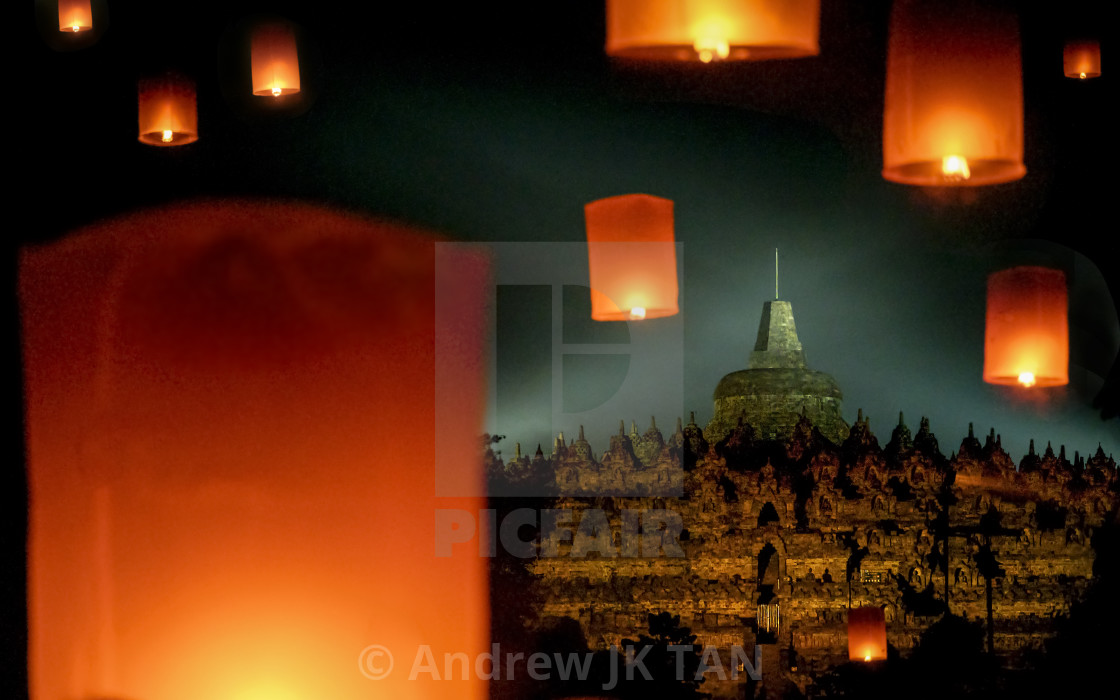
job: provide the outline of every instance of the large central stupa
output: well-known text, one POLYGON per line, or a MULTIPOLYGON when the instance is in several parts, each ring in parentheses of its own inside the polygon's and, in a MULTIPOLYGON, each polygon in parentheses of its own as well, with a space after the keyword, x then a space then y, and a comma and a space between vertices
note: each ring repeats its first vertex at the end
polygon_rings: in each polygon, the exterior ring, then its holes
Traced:
POLYGON ((808 368, 802 346, 798 338, 790 302, 775 300, 764 303, 756 344, 748 362, 748 368, 727 374, 719 383, 714 393, 714 415, 705 430, 705 436, 711 443, 721 440, 741 422, 755 428, 757 439, 778 440, 788 438, 803 414, 825 435, 834 442, 841 442, 849 433, 849 426, 842 418, 842 392, 832 376, 808 368))

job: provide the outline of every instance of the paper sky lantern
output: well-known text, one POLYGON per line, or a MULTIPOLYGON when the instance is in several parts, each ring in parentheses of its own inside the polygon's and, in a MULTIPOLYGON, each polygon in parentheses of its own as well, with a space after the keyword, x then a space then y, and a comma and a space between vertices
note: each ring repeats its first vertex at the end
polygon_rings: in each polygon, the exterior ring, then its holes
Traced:
POLYGON ((898 0, 893 7, 890 24, 883 135, 883 178, 898 183, 931 186, 978 186, 1013 181, 1026 175, 1023 159, 1023 102, 1018 27, 1015 15, 969 0, 898 0))
POLYGON ((988 278, 984 368, 983 377, 985 382, 1002 385, 1039 386, 1067 385, 1069 357, 1068 299, 1065 275, 1061 270, 1029 266, 1021 266, 993 273, 988 278))
POLYGON ((850 608, 848 612, 848 638, 849 660, 866 662, 883 660, 887 659, 887 643, 885 617, 882 609, 874 606, 850 608))
POLYGON ((280 96, 300 92, 300 78, 297 48, 295 34, 290 24, 278 21, 267 21, 255 27, 251 35, 251 54, 253 94, 260 96, 280 96))
POLYGON ((93 29, 91 4, 90 0, 58 0, 59 31, 74 33, 93 29))
POLYGON ((819 53, 819 0, 607 0, 607 37, 606 50, 609 55, 630 58, 683 61, 756 60, 812 56, 819 53))
POLYGON ((197 111, 195 87, 193 81, 182 76, 169 75, 158 78, 140 80, 139 85, 139 142, 156 146, 175 146, 188 144, 198 140, 197 111))
POLYGON ((474 543, 438 557, 437 518, 442 508, 479 512, 481 497, 436 497, 440 472, 482 484, 477 441, 485 386, 481 353, 487 266, 469 254, 442 261, 433 239, 396 225, 375 223, 317 208, 268 202, 219 202, 175 207, 104 223, 21 255, 19 284, 25 362, 31 502, 29 556, 30 673, 33 699, 126 698, 145 700, 486 699, 487 685, 473 672, 437 681, 429 671, 407 678, 426 647, 444 679, 446 653, 474 657, 489 650, 486 561, 474 543), (454 415, 439 412, 440 391, 454 392, 454 415))
POLYGON ((629 194, 598 200, 584 205, 588 241, 592 318, 599 321, 638 320, 670 316, 678 313, 678 288, 672 200, 643 194, 629 194))
POLYGON ((1101 73, 1101 59, 1099 42, 1095 40, 1074 40, 1066 43, 1064 49, 1064 74, 1068 77, 1078 79, 1086 79, 1099 77, 1101 73))

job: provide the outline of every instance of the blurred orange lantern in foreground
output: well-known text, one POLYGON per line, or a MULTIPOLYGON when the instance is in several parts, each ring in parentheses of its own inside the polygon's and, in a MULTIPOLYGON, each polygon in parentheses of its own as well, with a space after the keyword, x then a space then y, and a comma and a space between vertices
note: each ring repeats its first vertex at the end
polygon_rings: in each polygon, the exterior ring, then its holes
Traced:
POLYGON ((175 75, 168 75, 158 78, 140 80, 138 89, 139 113, 139 141, 148 145, 163 146, 175 146, 188 144, 198 140, 197 111, 195 85, 190 79, 175 75))
POLYGON ((607 0, 607 54, 620 57, 678 61, 757 60, 811 56, 819 54, 819 0, 607 0))
POLYGON ((59 31, 66 32, 74 32, 87 31, 93 29, 91 0, 58 0, 58 9, 59 31))
POLYGON ((1075 40, 1066 43, 1064 49, 1064 75, 1071 78, 1084 79, 1099 77, 1101 73, 1101 59, 1099 42, 1094 40, 1075 40))
POLYGON ((257 26, 252 30, 251 41, 252 89, 255 96, 279 96, 300 92, 300 77, 297 47, 294 30, 290 24, 279 21, 268 21, 257 26))
POLYGON ((893 6, 890 28, 883 133, 883 178, 898 183, 931 186, 960 186, 996 184, 1020 179, 1027 172, 1023 162, 1023 102, 1018 27, 1015 15, 969 0, 899 0, 893 6))
POLYGON ((849 660, 858 661, 872 661, 885 660, 887 656, 887 645, 886 628, 884 612, 881 608, 873 606, 850 608, 848 612, 848 638, 849 660))
POLYGON ((584 205, 588 244, 592 313, 593 320, 608 321, 649 319, 674 315, 678 312, 678 291, 676 253, 674 238, 673 201, 644 194, 631 194, 601 199, 584 205))
POLYGON ((29 549, 30 676, 34 700, 85 698, 277 700, 487 698, 487 686, 475 673, 437 681, 427 670, 408 680, 414 661, 426 648, 443 678, 445 654, 478 655, 488 650, 487 563, 472 545, 439 557, 436 524, 441 508, 477 511, 485 501, 476 497, 436 498, 440 469, 482 485, 477 446, 484 384, 481 355, 486 264, 466 253, 442 263, 435 241, 399 226, 375 223, 313 207, 257 202, 211 202, 146 212, 92 227, 53 244, 23 252, 20 273, 32 510, 29 549), (437 405, 437 390, 455 392, 456 411, 448 417, 437 405))
POLYGON ((1069 339, 1068 320, 1068 298, 1065 274, 1061 270, 1029 266, 1021 266, 993 273, 988 278, 987 308, 985 340, 984 381, 993 384, 1030 386, 1055 386, 1068 384, 1069 339))

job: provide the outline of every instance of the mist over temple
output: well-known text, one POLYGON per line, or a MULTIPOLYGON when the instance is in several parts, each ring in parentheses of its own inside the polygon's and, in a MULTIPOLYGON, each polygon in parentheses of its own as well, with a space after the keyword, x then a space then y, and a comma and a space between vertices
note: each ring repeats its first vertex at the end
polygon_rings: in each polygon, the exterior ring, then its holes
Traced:
MULTIPOLYGON (((793 686, 805 694, 816 677, 848 661, 849 612, 857 608, 877 608, 884 619, 889 648, 910 655, 926 630, 948 612, 983 626, 986 648, 1006 667, 1020 667, 1055 631, 1055 623, 1090 586, 1094 564, 1093 535, 1117 508, 1117 464, 1099 445, 1091 456, 1034 446, 1017 461, 1005 451, 993 428, 981 442, 972 429, 946 457, 926 417, 913 433, 901 413, 884 446, 861 411, 850 426, 842 419, 841 390, 831 376, 808 368, 788 301, 765 302, 757 340, 746 368, 726 375, 714 391, 715 415, 705 428, 679 419, 666 437, 653 418, 644 433, 623 424, 598 457, 583 435, 567 442, 561 433, 547 454, 539 446, 531 459, 518 446, 507 464, 488 447, 486 455, 492 494, 548 496, 549 508, 572 513, 568 521, 540 529, 538 556, 527 563, 534 598, 528 624, 541 632, 576 627, 591 649, 604 649, 644 633, 651 613, 677 615, 702 645, 718 647, 723 665, 731 664, 731 648, 761 646, 762 676, 759 693, 776 698, 793 686), (665 527, 643 535, 678 539, 685 557, 650 556, 626 546, 628 517, 645 509, 679 513, 679 533, 665 527)), ((702 689, 718 698, 742 697, 747 677, 734 680, 708 678, 702 689)))

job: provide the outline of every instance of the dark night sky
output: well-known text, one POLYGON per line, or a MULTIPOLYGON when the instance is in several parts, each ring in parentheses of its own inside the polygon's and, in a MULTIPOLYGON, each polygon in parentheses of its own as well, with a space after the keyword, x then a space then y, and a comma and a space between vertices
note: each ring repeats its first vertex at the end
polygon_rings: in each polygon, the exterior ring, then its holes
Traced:
MULTIPOLYGON (((231 27, 264 4, 193 5, 189 14, 112 2, 110 28, 93 48, 59 53, 45 47, 28 16, 15 17, 29 53, 26 94, 18 103, 35 156, 23 164, 25 193, 20 204, 40 225, 16 232, 19 240, 46 240, 101 217, 196 196, 252 195, 306 200, 404 221, 465 241, 580 242, 584 236, 582 205, 596 198, 640 191, 675 200, 677 237, 683 247, 682 316, 661 324, 684 339, 666 343, 665 365, 683 373, 683 391, 663 391, 657 377, 633 377, 641 389, 607 421, 586 426, 595 451, 602 451, 619 417, 645 428, 653 412, 664 430, 692 409, 702 424, 711 416, 711 392, 721 375, 745 367, 763 301, 773 296, 773 247, 782 250, 782 298, 790 300, 810 365, 834 375, 844 391, 847 420, 862 406, 884 444, 901 409, 913 429, 928 414, 946 452, 955 449, 971 420, 982 434, 994 426, 1017 461, 1031 438, 1082 451, 1120 451, 1120 423, 1102 421, 1090 405, 1113 363, 1120 340, 1115 308, 1094 260, 1115 278, 1109 249, 1084 232, 1095 224, 1111 230, 1098 160, 1115 149, 1115 137, 1106 131, 1109 77, 1074 85, 1060 76, 1062 27, 1040 10, 1023 13, 1028 177, 1014 184, 939 195, 885 182, 878 174, 887 2, 825 2, 819 58, 766 63, 654 68, 608 61, 602 56, 603 12, 601 1, 444 6, 425 2, 356 11, 297 2, 266 5, 302 23, 309 42, 303 81, 310 88, 307 112, 285 118, 263 116, 228 96, 240 68, 223 53, 231 27), (1019 261, 1044 261, 1073 271, 1071 387, 1027 395, 981 383, 985 273, 1019 261), (196 76, 199 84, 201 141, 183 149, 152 149, 136 144, 134 81, 139 74, 170 63, 196 76), (1084 253, 1055 247, 1039 258, 1028 239, 1059 241, 1084 253)), ((531 448, 548 438, 549 426, 507 406, 489 428, 531 448)), ((526 321, 521 338, 550 331, 526 321)), ((568 379, 593 385, 601 379, 585 373, 568 379)), ((571 435, 577 424, 551 425, 571 435)))

